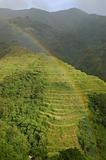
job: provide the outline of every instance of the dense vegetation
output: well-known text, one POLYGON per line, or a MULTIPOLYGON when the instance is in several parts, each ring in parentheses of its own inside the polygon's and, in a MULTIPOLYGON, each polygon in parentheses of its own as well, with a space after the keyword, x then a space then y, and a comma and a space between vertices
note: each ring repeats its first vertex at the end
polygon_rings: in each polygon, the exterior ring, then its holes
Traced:
POLYGON ((106 84, 101 80, 96 77, 89 76, 82 72, 77 70, 73 67, 64 63, 58 59, 52 56, 41 53, 40 55, 34 54, 24 49, 15 46, 9 50, 10 53, 4 57, 0 58, 0 156, 0 160, 29 160, 27 159, 39 160, 104 160, 106 156, 105 153, 105 118, 106 84), (95 91, 95 94, 92 93, 95 91))
POLYGON ((61 150, 59 154, 54 156, 49 159, 52 160, 86 160, 86 159, 80 152, 77 148, 73 148, 75 149, 69 149, 62 151, 61 150))
POLYGON ((106 132, 106 93, 102 94, 104 93, 100 94, 95 93, 91 95, 89 95, 90 102, 89 100, 89 106, 92 113, 92 117, 93 127, 95 131, 96 139, 97 146, 98 150, 99 155, 100 153, 101 160, 106 158, 106 136, 105 138, 106 132))
POLYGON ((34 157, 39 157, 39 155, 43 159, 45 158, 46 150, 46 149, 45 145, 46 141, 44 138, 45 133, 46 129, 46 122, 44 122, 40 119, 39 118, 39 110, 42 110, 41 105, 42 101, 43 87, 44 80, 42 83, 42 76, 39 75, 42 74, 38 71, 34 71, 34 69, 32 73, 31 71, 26 72, 22 72, 16 73, 10 76, 5 77, 5 78, 0 84, 0 119, 1 117, 0 126, 1 131, 0 134, 1 139, 0 146, 1 150, 0 151, 1 160, 8 160, 12 159, 21 160, 28 160, 28 156, 31 154, 34 157), (44 124, 45 128, 43 126, 44 124))
POLYGON ((54 55, 71 64, 85 72, 89 74, 96 75, 106 81, 106 76, 105 71, 106 65, 105 61, 106 55, 106 18, 105 16, 90 15, 80 10, 76 9, 72 9, 64 11, 54 13, 50 13, 45 11, 34 9, 27 10, 21 11, 14 11, 6 9, 0 9, 0 42, 14 41, 15 39, 19 44, 37 52, 42 50, 38 44, 35 40, 39 41, 42 45, 49 49, 54 55), (33 39, 32 37, 33 34, 33 39))
POLYGON ((104 93, 93 93, 89 95, 88 94, 89 100, 89 107, 91 112, 90 113, 90 121, 89 123, 88 119, 83 119, 79 124, 79 129, 78 136, 79 142, 84 152, 87 157, 90 157, 90 159, 97 159, 104 160, 106 157, 106 152, 105 154, 106 146, 106 140, 105 142, 106 136, 105 137, 106 131, 106 112, 106 94, 104 93), (92 128, 89 127, 92 125, 92 128), (95 157, 92 156, 95 155, 95 157))

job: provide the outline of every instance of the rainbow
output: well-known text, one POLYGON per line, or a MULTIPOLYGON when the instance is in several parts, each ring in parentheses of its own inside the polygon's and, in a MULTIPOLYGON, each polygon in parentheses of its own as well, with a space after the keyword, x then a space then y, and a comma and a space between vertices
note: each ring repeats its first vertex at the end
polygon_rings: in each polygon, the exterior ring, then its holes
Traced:
POLYGON ((31 44, 32 44, 39 47, 42 51, 44 53, 48 55, 53 55, 53 53, 51 53, 50 49, 41 42, 37 37, 33 36, 33 34, 29 31, 27 32, 25 31, 20 27, 13 23, 10 24, 12 29, 13 29, 13 31, 17 32, 25 37, 30 40, 31 44))

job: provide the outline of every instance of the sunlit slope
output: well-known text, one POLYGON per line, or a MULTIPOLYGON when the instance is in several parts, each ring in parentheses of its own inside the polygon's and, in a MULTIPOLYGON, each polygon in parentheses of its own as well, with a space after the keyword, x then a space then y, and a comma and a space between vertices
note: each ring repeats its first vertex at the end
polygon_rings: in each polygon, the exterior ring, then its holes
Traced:
MULTIPOLYGON (((36 71, 41 73, 44 80, 43 100, 39 109, 39 119, 47 124, 46 136, 47 140, 47 144, 46 144, 49 155, 55 154, 59 151, 64 150, 70 148, 77 148, 80 150, 82 150, 78 140, 77 132, 78 130, 78 125, 81 120, 85 119, 89 119, 90 112, 88 107, 88 103, 87 94, 95 92, 98 93, 106 93, 106 83, 98 78, 93 76, 89 76, 82 72, 77 70, 73 67, 64 63, 58 59, 50 55, 47 55, 42 53, 38 55, 34 54, 22 49, 13 49, 10 54, 4 57, 0 60, 0 84, 4 81, 6 77, 10 76, 13 77, 17 73, 31 72, 32 75, 36 71)), ((23 106, 26 105, 23 101, 23 106)))
POLYGON ((74 148, 76 147, 80 149, 77 136, 77 127, 79 123, 82 119, 87 118, 89 117, 88 100, 86 96, 88 94, 93 92, 97 92, 102 93, 106 91, 106 84, 102 81, 96 77, 85 75, 87 74, 80 72, 82 71, 75 70, 72 66, 65 64, 61 61, 51 56, 45 56, 41 58, 39 65, 37 68, 40 69, 43 67, 44 72, 47 79, 47 84, 44 95, 44 104, 45 108, 44 111, 40 111, 42 117, 48 122, 49 126, 47 134, 48 140, 48 149, 50 152, 54 152, 68 148, 74 148))

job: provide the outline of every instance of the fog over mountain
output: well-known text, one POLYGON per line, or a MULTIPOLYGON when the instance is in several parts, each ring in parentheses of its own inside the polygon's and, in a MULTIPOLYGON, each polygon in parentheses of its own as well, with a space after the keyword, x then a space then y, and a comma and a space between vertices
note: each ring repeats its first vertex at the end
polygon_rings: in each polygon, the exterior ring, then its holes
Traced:
POLYGON ((54 11, 63 10, 71 8, 78 8, 83 10, 89 13, 93 13, 102 15, 106 15, 106 1, 104 0, 92 0, 94 1, 88 0, 59 0, 58 1, 56 0, 51 1, 53 0, 13 0, 15 1, 11 0, 0 0, 0 8, 4 8, 17 9, 23 9, 34 8, 38 8, 43 9, 49 11, 54 11))

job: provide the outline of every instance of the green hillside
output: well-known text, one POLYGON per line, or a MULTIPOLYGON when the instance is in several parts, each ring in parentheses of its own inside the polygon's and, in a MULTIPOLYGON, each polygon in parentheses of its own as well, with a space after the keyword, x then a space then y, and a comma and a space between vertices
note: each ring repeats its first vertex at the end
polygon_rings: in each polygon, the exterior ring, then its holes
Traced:
POLYGON ((106 83, 98 78, 93 76, 89 76, 81 71, 77 70, 72 66, 64 63, 60 60, 49 54, 46 54, 42 52, 38 54, 32 53, 24 49, 18 47, 13 47, 8 55, 6 55, 0 59, 0 118, 1 116, 0 125, 0 160, 27 160, 30 155, 33 159, 42 160, 105 160, 106 156, 105 150, 106 150, 105 136, 106 130, 105 108, 106 102, 106 83))
POLYGON ((37 9, 33 9, 16 11, 7 9, 0 9, 0 43, 12 42, 14 41, 21 45, 21 46, 26 47, 31 50, 37 52, 39 51, 39 46, 33 42, 34 37, 44 45, 57 57, 68 63, 85 72, 89 74, 95 75, 106 81, 106 70, 105 72, 106 65, 105 61, 106 55, 106 20, 106 16, 92 15, 86 13, 80 10, 75 8, 63 11, 55 12, 51 13, 37 9), (4 25, 2 24, 7 23, 4 25), (33 34, 33 40, 32 36, 33 34))

